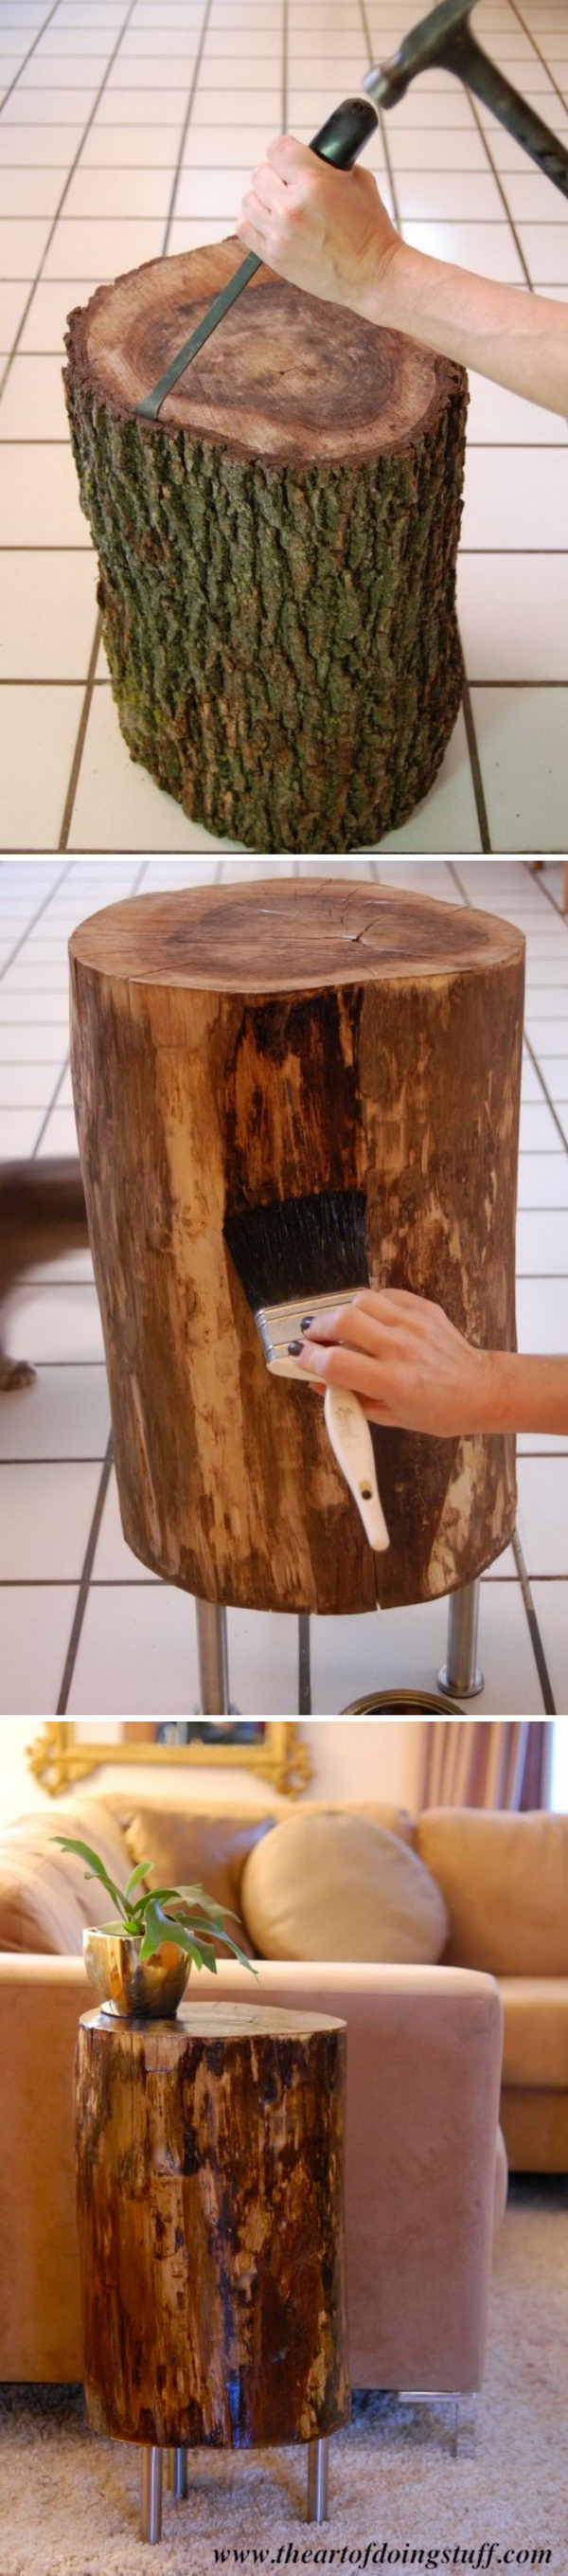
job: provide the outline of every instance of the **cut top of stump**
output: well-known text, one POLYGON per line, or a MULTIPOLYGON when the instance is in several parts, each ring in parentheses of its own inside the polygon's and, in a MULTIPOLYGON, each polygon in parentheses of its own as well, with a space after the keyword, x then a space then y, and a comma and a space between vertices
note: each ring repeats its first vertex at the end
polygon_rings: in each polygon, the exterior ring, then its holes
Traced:
MULTIPOLYGON (((293 288, 263 265, 164 400, 157 426, 222 446, 230 456, 262 458, 275 465, 359 464, 384 454, 403 452, 433 426, 464 377, 461 369, 398 333, 380 329, 351 312, 293 288)), ((69 315, 69 373, 74 384, 120 416, 132 417, 243 260, 241 243, 232 239, 148 263, 97 290, 87 305, 69 315)), ((154 424, 146 424, 146 435, 155 435, 154 424)))
POLYGON ((523 958, 524 942, 521 932, 496 916, 371 883, 339 878, 272 878, 141 896, 104 908, 78 926, 70 940, 70 956, 79 964, 121 982, 250 994, 288 993, 313 988, 451 976, 468 971, 483 974, 523 958))
POLYGON ((80 2017, 80 2028, 112 2035, 114 2040, 117 2034, 144 2034, 151 2040, 164 2033, 181 2041, 196 2039, 213 2046, 220 2040, 240 2041, 271 2039, 308 2039, 318 2034, 346 2031, 345 2020, 327 2014, 287 2010, 265 2004, 213 2003, 184 2004, 173 2017, 161 2020, 157 2016, 146 2021, 141 2017, 112 2017, 97 2006, 80 2017))

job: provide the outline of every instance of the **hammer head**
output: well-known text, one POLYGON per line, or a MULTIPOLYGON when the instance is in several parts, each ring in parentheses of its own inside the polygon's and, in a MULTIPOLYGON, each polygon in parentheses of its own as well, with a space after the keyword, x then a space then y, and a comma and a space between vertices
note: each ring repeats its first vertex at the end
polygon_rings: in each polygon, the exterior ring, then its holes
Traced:
POLYGON ((377 106, 389 107, 397 102, 417 74, 435 65, 445 65, 446 51, 457 31, 467 20, 476 0, 440 0, 438 4, 405 36, 398 50, 386 65, 377 65, 365 75, 363 87, 377 106))

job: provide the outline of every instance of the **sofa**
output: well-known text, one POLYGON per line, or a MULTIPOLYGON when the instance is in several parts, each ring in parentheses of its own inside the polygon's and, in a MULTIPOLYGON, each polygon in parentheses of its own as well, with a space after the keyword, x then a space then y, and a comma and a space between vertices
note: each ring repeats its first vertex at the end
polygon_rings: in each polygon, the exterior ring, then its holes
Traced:
MULTIPOLYGON (((493 2236, 506 2199, 506 2159, 498 2125, 502 2048, 502 2004, 494 1976, 467 1964, 326 1957, 322 1960, 263 1957, 258 1966, 258 1992, 265 2001, 338 2014, 347 2024, 346 2228, 351 2383, 361 2387, 470 2394, 483 2380, 493 2236)), ((0 2220, 4 2253, 0 2294, 0 2380, 75 2381, 83 2375, 74 2199, 73 2068, 79 2014, 92 2006, 81 1954, 83 1925, 108 1918, 108 1895, 83 1876, 83 1864, 60 1854, 53 1837, 62 1830, 97 1846, 116 1881, 168 1831, 172 1812, 162 1800, 140 1813, 125 1798, 100 1801, 75 1793, 9 1828, 0 1839, 0 2074, 3 2098, 0 2128, 0 2220)), ((285 1833, 299 1810, 267 1798, 265 1810, 220 1812, 176 1805, 176 1854, 185 1851, 184 1881, 200 1878, 212 1893, 241 1910, 249 1861, 286 1815, 285 1833)), ((412 1853, 415 1833, 410 1818, 390 1808, 350 1809, 351 1817, 379 1826, 390 1849, 412 1853)), ((220 1965, 211 1998, 250 1997, 248 1969, 233 1961, 220 1965)), ((329 1816, 322 1802, 302 1802, 302 1818, 329 1816)), ((344 1946, 353 1948, 353 1924, 344 1927, 344 1946)))

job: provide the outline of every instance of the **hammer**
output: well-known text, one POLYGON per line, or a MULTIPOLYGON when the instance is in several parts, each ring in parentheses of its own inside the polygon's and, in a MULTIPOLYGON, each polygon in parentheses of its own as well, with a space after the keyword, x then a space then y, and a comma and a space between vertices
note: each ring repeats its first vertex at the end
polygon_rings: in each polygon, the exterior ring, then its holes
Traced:
MULTIPOLYGON (((377 124, 377 108, 395 106, 417 74, 437 64, 452 71, 486 104, 564 195, 568 196, 568 156, 553 133, 489 59, 470 32, 468 21, 475 0, 439 0, 439 4, 407 35, 390 61, 369 71, 360 86, 376 104, 371 108, 361 96, 344 100, 313 139, 311 148, 317 156, 344 170, 352 167, 377 124)), ((253 252, 239 266, 158 381, 136 407, 138 417, 155 422, 167 394, 218 325, 262 263, 253 252)))
POLYGON ((568 196, 568 156, 553 133, 485 53, 470 30, 469 20, 475 0, 441 0, 404 38, 398 50, 387 63, 376 66, 365 76, 362 86, 379 108, 389 109, 398 103, 415 77, 436 64, 451 72, 479 97, 563 194, 568 196))

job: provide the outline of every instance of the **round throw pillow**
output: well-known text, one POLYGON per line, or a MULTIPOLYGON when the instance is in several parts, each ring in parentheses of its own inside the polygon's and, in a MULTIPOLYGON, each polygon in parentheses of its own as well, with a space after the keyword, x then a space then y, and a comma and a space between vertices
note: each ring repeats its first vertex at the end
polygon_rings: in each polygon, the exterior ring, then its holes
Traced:
POLYGON ((360 1815, 325 1810, 316 1815, 298 1813, 280 1823, 248 1854, 241 1882, 241 1907, 247 1929, 259 1957, 289 1960, 315 1960, 428 1964, 438 1961, 448 1938, 449 1921, 444 1900, 428 1869, 399 1837, 360 1815))

